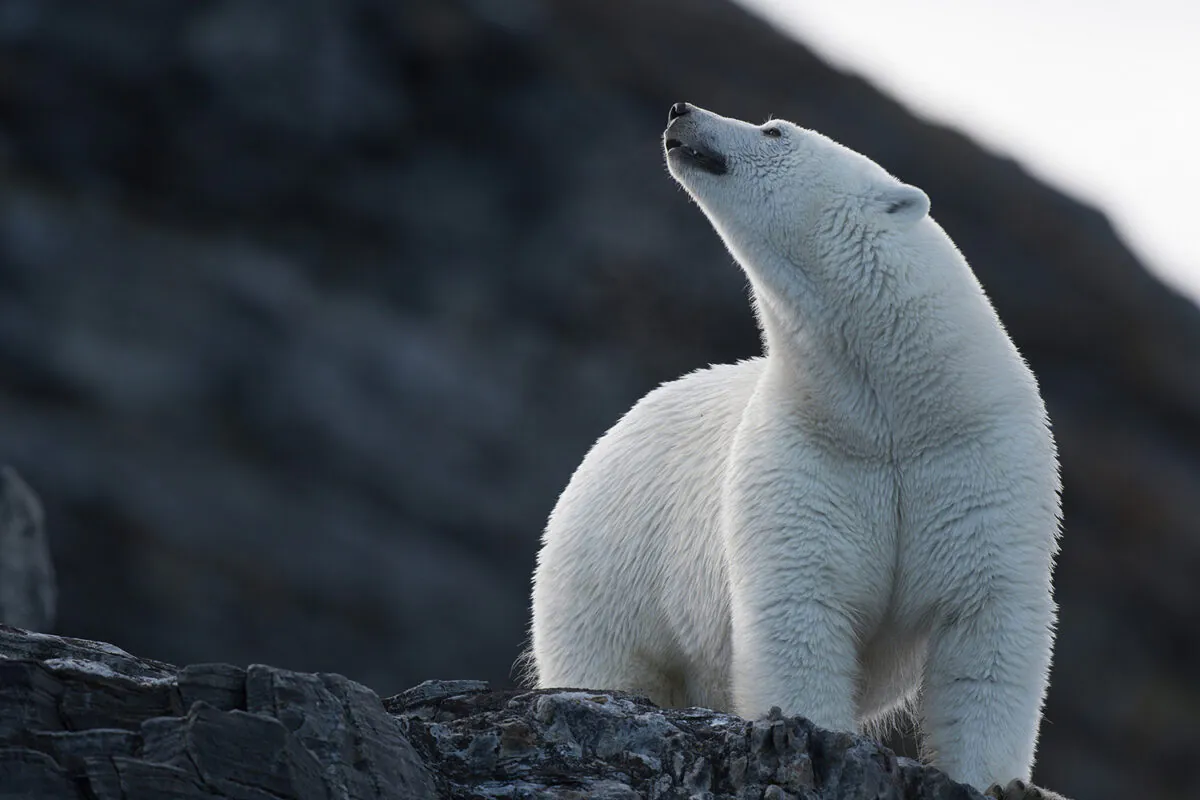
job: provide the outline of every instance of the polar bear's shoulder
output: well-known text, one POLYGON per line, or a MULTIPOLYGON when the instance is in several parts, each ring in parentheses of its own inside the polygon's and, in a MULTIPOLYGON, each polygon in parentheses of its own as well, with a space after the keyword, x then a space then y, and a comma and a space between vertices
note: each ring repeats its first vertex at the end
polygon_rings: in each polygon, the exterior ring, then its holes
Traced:
POLYGON ((738 414, 756 386, 766 361, 760 357, 729 364, 719 364, 696 370, 680 378, 662 384, 650 392, 629 411, 618 425, 652 426, 660 431, 675 427, 690 428, 702 420, 723 419, 738 414))
POLYGON ((720 364, 697 370, 678 379, 662 384, 643 397, 597 441, 580 466, 577 477, 591 474, 585 482, 632 481, 639 484, 670 469, 679 459, 690 460, 694 467, 700 461, 718 463, 762 372, 765 359, 755 358, 731 364, 720 364))
POLYGON ((642 402, 668 405, 693 402, 704 403, 718 396, 748 393, 757 382, 765 365, 764 357, 756 357, 732 363, 715 364, 695 370, 677 379, 665 382, 646 395, 642 402))

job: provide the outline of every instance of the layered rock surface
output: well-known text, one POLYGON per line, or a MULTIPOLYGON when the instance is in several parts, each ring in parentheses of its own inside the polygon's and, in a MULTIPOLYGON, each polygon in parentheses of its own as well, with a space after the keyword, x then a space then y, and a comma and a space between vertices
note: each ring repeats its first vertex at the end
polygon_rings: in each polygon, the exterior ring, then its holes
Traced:
POLYGON ((0 625, 0 798, 7 800, 158 800, 162 798, 264 800, 404 800, 531 798, 613 800, 705 798, 840 800, 979 800, 980 794, 862 738, 819 730, 801 718, 778 717, 752 722, 700 709, 664 711, 638 698, 607 692, 569 691, 492 691, 479 681, 428 682, 382 702, 371 690, 338 675, 297 673, 264 666, 197 665, 181 668, 137 658, 107 644, 32 634, 0 625))

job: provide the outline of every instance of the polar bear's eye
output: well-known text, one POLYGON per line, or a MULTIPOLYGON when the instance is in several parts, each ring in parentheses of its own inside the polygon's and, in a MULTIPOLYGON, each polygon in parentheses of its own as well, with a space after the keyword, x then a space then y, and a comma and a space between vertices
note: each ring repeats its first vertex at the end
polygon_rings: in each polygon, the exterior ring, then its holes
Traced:
POLYGON ((764 135, 771 137, 777 138, 781 137, 782 133, 780 128, 776 127, 770 127, 763 129, 764 135))

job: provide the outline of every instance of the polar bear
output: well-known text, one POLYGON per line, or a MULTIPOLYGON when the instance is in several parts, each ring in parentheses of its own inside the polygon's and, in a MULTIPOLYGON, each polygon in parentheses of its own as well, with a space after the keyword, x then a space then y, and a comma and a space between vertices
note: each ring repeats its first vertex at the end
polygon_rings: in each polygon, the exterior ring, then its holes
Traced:
POLYGON ((778 119, 756 126, 682 103, 672 107, 663 140, 668 170, 702 209, 748 278, 766 352, 760 358, 701 370, 654 389, 598 440, 577 469, 549 518, 533 580, 532 658, 538 684, 641 692, 662 706, 702 706, 757 718, 776 706, 831 730, 859 730, 913 704, 929 759, 953 778, 980 787, 1029 780, 1048 675, 1056 613, 1050 584, 1059 531, 1059 477, 1055 447, 1035 378, 1007 335, 966 261, 929 213, 929 198, 868 159, 811 130, 778 119))

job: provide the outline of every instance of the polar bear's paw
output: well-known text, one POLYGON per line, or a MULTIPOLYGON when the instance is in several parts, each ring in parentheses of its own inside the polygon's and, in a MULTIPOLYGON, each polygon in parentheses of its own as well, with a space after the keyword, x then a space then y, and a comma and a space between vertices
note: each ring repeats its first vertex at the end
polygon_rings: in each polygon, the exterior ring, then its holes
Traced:
POLYGON ((1002 788, 999 784, 994 784, 985 792, 985 796, 997 800, 1068 800, 1061 795, 1025 782, 1015 778, 1002 788))

